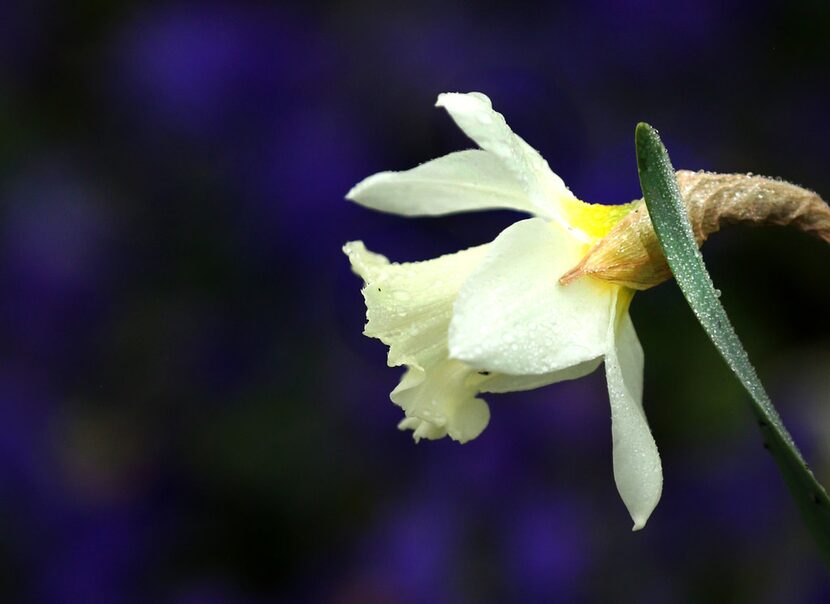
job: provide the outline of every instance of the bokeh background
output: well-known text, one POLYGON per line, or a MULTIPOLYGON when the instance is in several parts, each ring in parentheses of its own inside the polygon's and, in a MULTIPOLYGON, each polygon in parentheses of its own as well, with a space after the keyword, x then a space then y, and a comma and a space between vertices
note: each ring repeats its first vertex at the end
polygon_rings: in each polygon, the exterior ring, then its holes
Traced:
MULTIPOLYGON (((201 603, 798 602, 830 602, 830 582, 751 420, 745 395, 711 347, 672 282, 637 296, 631 311, 646 353, 645 402, 667 477, 663 499, 645 530, 635 534, 612 481, 608 402, 602 373, 532 392, 488 397, 493 420, 481 437, 463 447, 448 441, 414 443, 394 427, 402 414, 387 400, 401 370, 386 368, 383 344, 360 336, 365 316, 358 282, 340 251, 343 242, 358 238, 397 261, 424 259, 490 240, 517 216, 504 212, 407 220, 371 212, 343 200, 350 186, 375 171, 404 168, 471 145, 433 101, 439 91, 483 91, 582 199, 616 204, 640 197, 633 150, 633 125, 643 119, 659 127, 677 167, 773 174, 830 195, 830 10, 827 3, 588 0, 562 5, 542 1, 497 5, 450 1, 169 2, 32 0, 0 6, 0 601, 28 603, 201 603)), ((773 398, 819 476, 830 484, 830 248, 801 234, 781 229, 730 228, 705 245, 705 257, 728 310, 773 398)))

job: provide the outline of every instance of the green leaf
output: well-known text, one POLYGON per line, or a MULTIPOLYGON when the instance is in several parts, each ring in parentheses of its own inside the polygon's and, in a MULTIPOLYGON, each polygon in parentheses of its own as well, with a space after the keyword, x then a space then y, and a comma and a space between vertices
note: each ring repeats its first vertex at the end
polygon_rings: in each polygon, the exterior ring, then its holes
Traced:
POLYGON ((695 315, 709 337, 748 393, 764 440, 764 445, 772 454, 795 501, 826 562, 830 567, 830 500, 825 490, 811 472, 771 402, 719 299, 696 244, 691 226, 682 200, 672 164, 656 130, 648 124, 638 123, 635 136, 637 160, 641 187, 653 226, 675 279, 695 315))

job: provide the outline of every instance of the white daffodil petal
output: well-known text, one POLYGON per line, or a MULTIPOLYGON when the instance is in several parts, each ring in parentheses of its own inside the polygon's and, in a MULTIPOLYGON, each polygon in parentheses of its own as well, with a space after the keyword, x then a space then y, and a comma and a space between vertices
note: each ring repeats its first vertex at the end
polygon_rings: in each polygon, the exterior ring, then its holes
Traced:
POLYGON ((634 522, 633 531, 644 527, 661 496, 663 479, 660 457, 646 418, 642 403, 644 354, 627 310, 624 310, 617 321, 612 319, 609 331, 612 344, 605 358, 606 375, 611 405, 614 477, 618 490, 634 522))
POLYGON ((562 370, 540 375, 529 375, 525 376, 494 373, 478 386, 479 392, 498 393, 531 390, 555 383, 579 378, 589 374, 596 370, 603 360, 599 357, 562 370))
POLYGON ((481 150, 467 150, 449 154, 406 171, 377 173, 367 178, 350 190, 346 198, 367 207, 381 211, 409 216, 424 215, 437 215, 500 208, 513 209, 533 214, 536 209, 515 177, 495 155, 481 150))
POLYGON ((552 172, 548 164, 539 153, 511 130, 502 115, 493 109, 490 99, 483 93, 444 93, 439 95, 435 106, 444 107, 462 130, 483 149, 497 156, 514 175, 524 189, 535 209, 534 213, 544 217, 561 219, 563 214, 558 207, 561 199, 573 200, 574 196, 565 185, 561 178, 552 172))
POLYGON ((607 329, 615 288, 594 279, 581 279, 565 286, 558 284, 559 277, 578 262, 586 248, 558 224, 535 218, 518 222, 505 229, 489 247, 486 258, 464 283, 455 302, 449 333, 449 357, 461 360, 477 369, 522 376, 553 373, 601 357, 607 349, 607 329))
POLYGON ((391 263, 383 256, 369 252, 361 242, 350 242, 344 247, 354 271, 366 281, 363 293, 367 307, 366 335, 380 339, 389 346, 388 362, 390 366, 406 365, 408 369, 390 398, 404 410, 406 417, 398 426, 402 429, 411 429, 415 440, 440 438, 447 435, 460 442, 465 442, 479 435, 489 422, 489 410, 485 402, 475 396, 478 390, 475 369, 447 358, 447 334, 454 300, 462 283, 486 255, 486 245, 423 262, 397 264, 391 263))

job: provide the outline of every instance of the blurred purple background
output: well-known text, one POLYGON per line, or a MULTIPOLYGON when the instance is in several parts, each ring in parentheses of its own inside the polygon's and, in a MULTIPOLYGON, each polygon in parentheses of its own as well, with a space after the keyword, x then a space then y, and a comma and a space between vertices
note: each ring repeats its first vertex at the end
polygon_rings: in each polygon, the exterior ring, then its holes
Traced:
MULTIPOLYGON (((385 367, 385 347, 362 336, 364 305, 340 246, 353 238, 397 261, 423 259, 490 240, 517 216, 507 212, 413 220, 374 213, 343 201, 349 186, 379 169, 401 169, 470 145, 444 113, 431 107, 439 91, 483 91, 583 200, 618 204, 640 196, 633 152, 633 128, 640 119, 658 126, 678 168, 760 172, 793 180, 830 197, 830 10, 827 3, 622 2, 526 3, 500 7, 454 2, 143 3, 34 1, 0 7, 0 601, 9 602, 192 604, 322 602, 342 604, 508 602, 830 602, 830 582, 751 420, 745 396, 702 333, 673 283, 637 296, 632 311, 646 354, 645 402, 666 471, 664 498, 644 531, 635 534, 612 481, 608 400, 602 373, 538 391, 490 397, 492 422, 480 438, 462 447, 450 441, 414 443, 394 426, 402 414, 387 399, 401 371, 385 367)), ((705 256, 723 299, 764 381, 820 478, 830 484, 830 279, 830 249, 796 232, 731 228, 706 243, 705 256)))

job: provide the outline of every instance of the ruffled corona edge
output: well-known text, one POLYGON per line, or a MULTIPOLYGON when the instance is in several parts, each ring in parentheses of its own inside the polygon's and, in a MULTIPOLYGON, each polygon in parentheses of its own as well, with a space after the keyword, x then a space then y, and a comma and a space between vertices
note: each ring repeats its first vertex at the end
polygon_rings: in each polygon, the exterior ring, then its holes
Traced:
POLYGON ((490 415, 488 405, 476 395, 488 375, 480 373, 463 362, 448 358, 447 337, 455 299, 462 284, 483 259, 488 246, 480 246, 427 261, 410 263, 390 263, 384 256, 368 251, 362 242, 349 242, 343 248, 354 270, 366 283, 362 291, 367 306, 367 322, 363 334, 380 340, 389 346, 388 366, 407 366, 407 371, 391 394, 392 401, 404 410, 405 417, 399 424, 399 429, 412 430, 414 439, 436 439, 449 435, 452 439, 462 443, 477 437, 488 424, 490 415))

